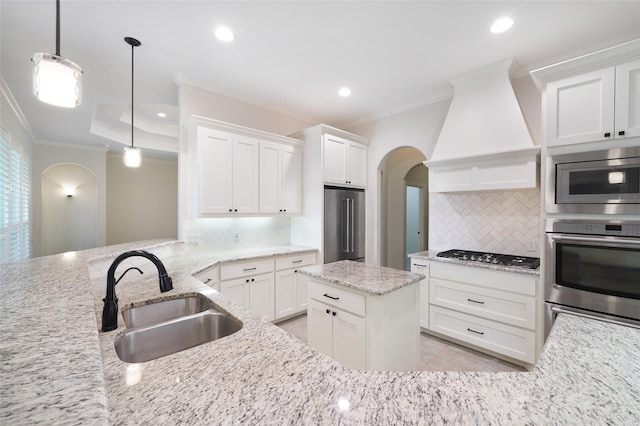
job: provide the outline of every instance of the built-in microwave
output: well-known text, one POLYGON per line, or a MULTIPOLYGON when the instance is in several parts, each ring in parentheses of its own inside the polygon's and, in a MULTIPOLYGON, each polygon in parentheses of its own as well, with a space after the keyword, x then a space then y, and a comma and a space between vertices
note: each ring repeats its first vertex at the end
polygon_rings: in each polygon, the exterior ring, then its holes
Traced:
POLYGON ((640 147, 632 147, 582 153, 548 156, 547 161, 546 209, 547 213, 575 214, 601 214, 634 215, 640 214, 640 147))

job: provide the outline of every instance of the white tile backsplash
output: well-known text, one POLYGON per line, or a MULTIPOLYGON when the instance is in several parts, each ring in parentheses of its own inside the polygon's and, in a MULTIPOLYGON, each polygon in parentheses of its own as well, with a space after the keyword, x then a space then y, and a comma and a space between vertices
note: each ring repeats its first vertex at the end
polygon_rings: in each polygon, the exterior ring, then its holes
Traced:
POLYGON ((429 193, 429 249, 438 251, 452 249, 462 249, 532 256, 539 256, 540 210, 540 189, 532 190, 496 191, 459 193, 429 193))
POLYGON ((243 218, 218 218, 196 219, 184 219, 183 229, 186 242, 200 245, 208 250, 215 250, 226 251, 240 249, 290 245, 290 219, 286 217, 245 217, 243 218))

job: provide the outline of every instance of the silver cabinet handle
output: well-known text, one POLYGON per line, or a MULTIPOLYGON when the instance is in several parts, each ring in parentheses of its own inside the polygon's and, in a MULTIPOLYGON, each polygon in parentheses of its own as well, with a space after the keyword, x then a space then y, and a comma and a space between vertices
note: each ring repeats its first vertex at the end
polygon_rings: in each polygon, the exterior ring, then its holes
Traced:
POLYGON ((564 241, 587 242, 591 242, 600 244, 611 243, 631 245, 640 245, 640 241, 636 239, 613 238, 609 237, 605 238, 594 238, 574 236, 558 235, 551 235, 551 239, 554 241, 564 241))

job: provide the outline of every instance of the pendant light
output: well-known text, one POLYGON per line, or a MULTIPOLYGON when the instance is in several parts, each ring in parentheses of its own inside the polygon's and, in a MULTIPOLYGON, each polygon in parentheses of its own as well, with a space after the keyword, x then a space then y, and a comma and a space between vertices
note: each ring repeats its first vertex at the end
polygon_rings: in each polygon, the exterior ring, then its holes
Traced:
POLYGON ((80 105, 82 96, 82 87, 81 82, 83 71, 77 64, 67 59, 60 56, 60 0, 56 0, 56 54, 40 53, 35 53, 31 59, 33 63, 33 91, 35 96, 41 101, 52 105, 69 108, 72 108, 80 105))
POLYGON ((124 149, 124 164, 129 167, 139 167, 141 164, 141 150, 134 147, 134 48, 140 46, 141 42, 134 38, 130 37, 125 37, 124 39, 127 44, 131 45, 131 97, 131 146, 124 149))

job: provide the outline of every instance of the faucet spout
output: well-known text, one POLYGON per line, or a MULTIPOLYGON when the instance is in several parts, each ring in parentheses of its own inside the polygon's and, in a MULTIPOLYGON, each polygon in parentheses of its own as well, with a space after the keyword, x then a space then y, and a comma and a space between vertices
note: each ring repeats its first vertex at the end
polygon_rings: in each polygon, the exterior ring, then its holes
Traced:
MULTIPOLYGON (((160 292, 166 292, 173 289, 171 276, 170 278, 163 264, 158 257, 146 251, 140 250, 135 250, 123 253, 116 258, 112 263, 107 274, 107 282, 106 297, 103 299, 104 303, 102 318, 102 331, 111 331, 117 329, 118 325, 117 321, 118 305, 118 299, 115 292, 115 287, 118 281, 115 277, 115 272, 119 264, 127 258, 136 256, 148 258, 156 267, 158 271, 160 292)), ((121 278, 125 275, 128 270, 138 268, 130 268, 122 274, 121 278)))

